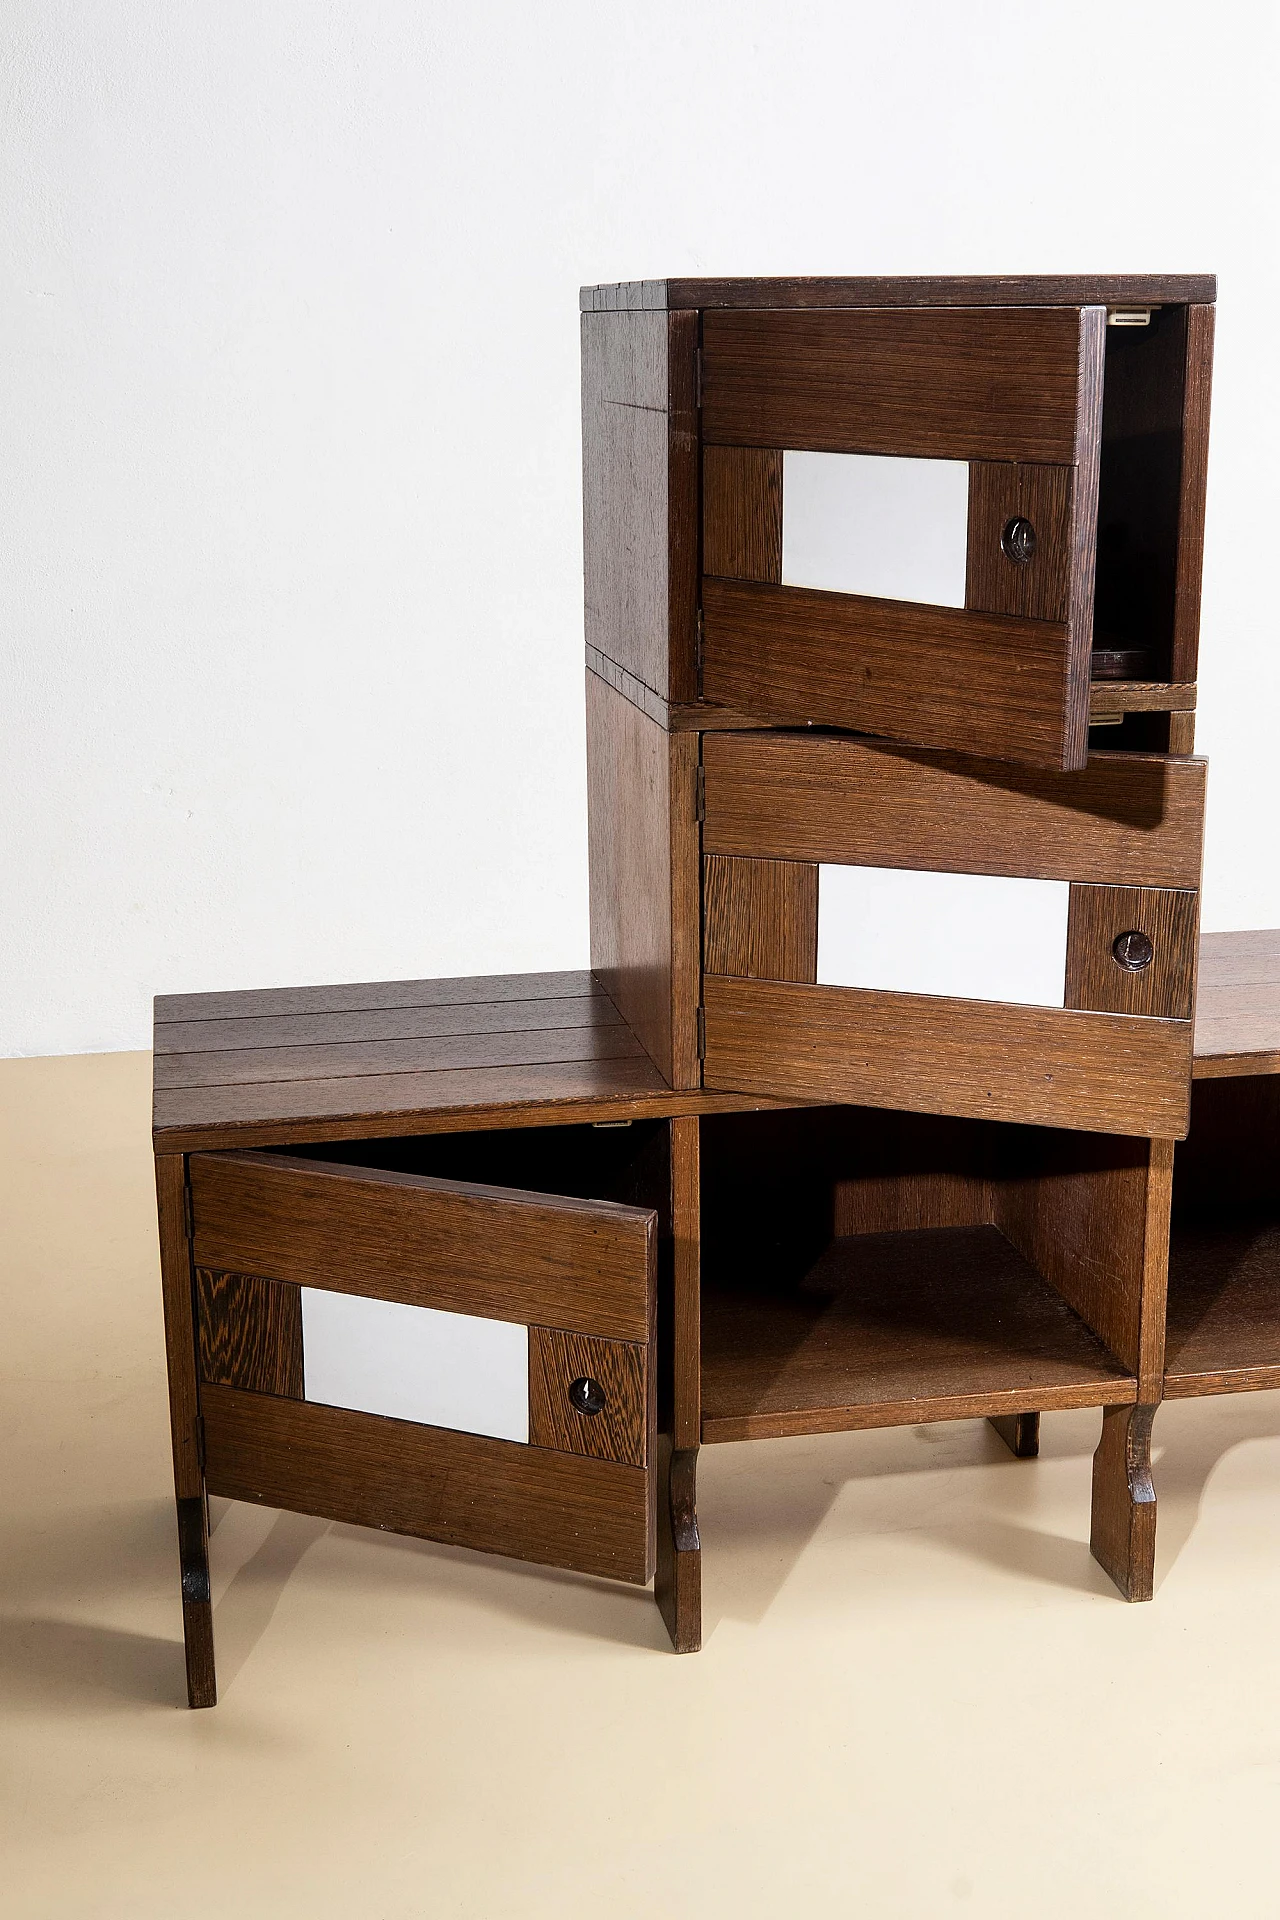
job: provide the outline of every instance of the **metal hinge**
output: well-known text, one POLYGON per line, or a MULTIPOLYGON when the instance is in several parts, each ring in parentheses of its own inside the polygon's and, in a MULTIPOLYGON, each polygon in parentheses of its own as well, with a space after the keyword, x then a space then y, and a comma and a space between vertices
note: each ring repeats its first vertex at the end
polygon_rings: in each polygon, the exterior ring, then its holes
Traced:
POLYGON ((198 1413, 196 1420, 196 1426, 198 1461, 202 1472, 205 1468, 207 1456, 205 1419, 203 1413, 198 1413))
POLYGON ((703 351, 700 345, 695 349, 694 366, 695 408, 700 410, 703 403, 703 351))
POLYGON ((698 698, 703 697, 704 646, 704 615, 700 605, 695 614, 694 654, 698 698))
POLYGON ((705 768, 700 762, 696 770, 696 819, 699 824, 705 822, 706 813, 705 798, 705 768))
POLYGON ((187 1240, 190 1244, 194 1239, 194 1217, 192 1196, 190 1185, 184 1182, 183 1192, 184 1221, 187 1240))
POLYGON ((705 1061, 706 1055, 706 1034, 705 1007, 699 1006, 697 1010, 696 1020, 697 1036, 697 1056, 700 1061, 705 1061))

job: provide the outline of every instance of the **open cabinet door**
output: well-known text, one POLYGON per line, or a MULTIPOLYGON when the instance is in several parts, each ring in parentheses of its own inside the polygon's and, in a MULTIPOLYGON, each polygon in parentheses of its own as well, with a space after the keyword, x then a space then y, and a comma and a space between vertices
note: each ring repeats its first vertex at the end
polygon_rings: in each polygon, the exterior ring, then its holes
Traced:
POLYGON ((707 312, 702 320, 703 698, 771 724, 832 726, 1063 771, 1084 766, 1087 744, 1106 309, 1058 308, 707 312))

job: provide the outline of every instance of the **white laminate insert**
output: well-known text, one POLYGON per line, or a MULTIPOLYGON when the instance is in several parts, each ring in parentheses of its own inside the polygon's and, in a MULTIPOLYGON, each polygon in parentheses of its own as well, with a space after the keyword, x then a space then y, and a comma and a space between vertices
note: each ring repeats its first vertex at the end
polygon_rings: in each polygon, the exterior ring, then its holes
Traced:
POLYGON ((786 450, 783 455, 782 583, 789 585, 943 606, 964 607, 968 524, 968 462, 786 450))
POLYGON ((1064 1006, 1069 883, 1061 881, 825 864, 819 867, 817 978, 819 984, 1058 1007, 1064 1006))
POLYGON ((528 1328, 521 1324, 302 1287, 304 1398, 320 1403, 525 1443, 528 1439, 528 1328))

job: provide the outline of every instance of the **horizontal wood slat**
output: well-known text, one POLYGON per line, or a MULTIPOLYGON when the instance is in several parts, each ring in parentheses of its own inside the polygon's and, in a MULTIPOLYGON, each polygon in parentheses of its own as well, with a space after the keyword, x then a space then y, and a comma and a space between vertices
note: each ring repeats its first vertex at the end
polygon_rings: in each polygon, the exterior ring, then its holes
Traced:
POLYGON ((815 723, 869 731, 924 746, 954 747, 962 739, 974 751, 1056 768, 1082 756, 1084 713, 1073 717, 1066 627, 1052 623, 754 582, 706 579, 703 586, 705 698, 781 724, 815 723))
POLYGON ((587 312, 622 312, 652 309, 813 309, 1008 306, 1023 307, 1100 305, 1137 306, 1216 301, 1215 274, 1123 275, 867 276, 801 276, 656 279, 585 286, 580 291, 580 307, 587 312))
POLYGON ((652 1395, 649 1348, 638 1344, 612 1341, 540 1327, 529 1328, 530 1443, 534 1445, 642 1467, 647 1463, 652 1395), (595 1415, 579 1411, 569 1399, 569 1386, 581 1378, 592 1379, 603 1391, 604 1405, 595 1415))
POLYGON ((600 1027, 586 1026, 428 1038, 264 1047, 156 1056, 155 1085, 159 1089, 262 1083, 466 1069, 637 1058, 643 1056, 643 1048, 627 1026, 616 1023, 600 1027))
POLYGON ((408 1040, 471 1035, 621 1026, 621 1016, 604 995, 541 1001, 523 1001, 431 1008, 398 1008, 200 1019, 166 1022, 156 1028, 155 1054, 203 1053, 277 1047, 322 1047, 334 1043, 408 1040))
POLYGON ((641 1468, 335 1408, 238 1392, 212 1385, 202 1394, 206 1442, 206 1477, 210 1493, 642 1584, 651 1576, 654 1557, 649 1475, 641 1468))
POLYGON ((426 1306, 643 1342, 648 1339, 655 1259, 656 1217, 652 1212, 601 1201, 546 1196, 435 1178, 268 1155, 196 1154, 190 1160, 196 1264, 426 1306))
POLYGON ((483 975, 414 981, 360 983, 159 995, 155 996, 155 1018, 158 1025, 176 1021, 230 1017, 360 1011, 390 1008, 462 1006, 495 1002, 606 996, 590 971, 567 970, 539 974, 483 975))
POLYGON ((704 443, 978 460, 1074 463, 1077 458, 1077 414, 1082 352, 1082 314, 1070 308, 918 311, 708 312, 703 321, 702 419, 704 443))
POLYGON ((764 733, 705 736, 705 852, 958 872, 980 872, 1098 883, 1180 888, 1199 886, 1205 783, 1205 762, 1129 754, 1092 754, 1083 771, 1062 775, 951 754, 929 754, 853 741, 764 733))
POLYGON ((836 1102, 1176 1139, 1187 1132, 1191 1063, 1191 1023, 907 994, 708 978, 705 982, 706 1085, 749 1091, 767 1087, 775 1096, 810 1102, 836 1102))
POLYGON ((1121 681, 1099 681, 1092 683, 1090 691, 1090 717, 1094 719, 1134 712, 1194 712, 1197 704, 1197 688, 1195 684, 1121 681))

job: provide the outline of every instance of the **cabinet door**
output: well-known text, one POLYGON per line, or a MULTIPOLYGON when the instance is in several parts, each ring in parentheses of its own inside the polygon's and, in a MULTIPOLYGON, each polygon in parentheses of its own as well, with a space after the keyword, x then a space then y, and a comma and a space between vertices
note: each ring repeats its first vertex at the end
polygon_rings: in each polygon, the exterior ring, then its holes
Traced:
POLYGON ((1187 1132, 1205 767, 1201 760, 1095 753, 1081 773, 1061 775, 844 739, 748 732, 704 736, 704 1085, 807 1102, 836 1102, 1172 1138, 1187 1132))
POLYGON ((654 1555, 655 1400, 652 1355, 657 1215, 642 1208, 262 1153, 194 1154, 189 1161, 208 1491, 642 1583, 652 1575, 654 1555))
POLYGON ((1086 760, 1106 311, 1088 308, 706 313, 703 322, 703 693, 706 700, 776 723, 829 725, 1050 768, 1081 768, 1086 760))

